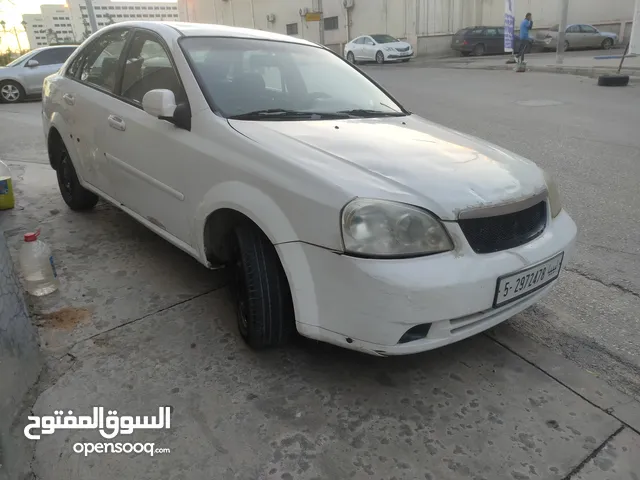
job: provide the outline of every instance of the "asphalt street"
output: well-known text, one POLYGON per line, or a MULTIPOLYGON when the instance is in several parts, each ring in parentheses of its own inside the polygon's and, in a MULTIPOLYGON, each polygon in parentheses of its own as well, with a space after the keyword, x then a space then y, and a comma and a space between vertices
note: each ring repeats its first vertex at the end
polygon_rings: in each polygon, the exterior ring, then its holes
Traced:
POLYGON ((430 120, 489 141, 532 160, 555 176, 559 184, 565 206, 579 226, 578 250, 563 280, 550 298, 512 321, 512 325, 577 362, 585 368, 599 374, 626 392, 640 396, 640 200, 638 184, 640 180, 640 89, 637 85, 616 89, 598 87, 593 79, 556 74, 456 70, 433 68, 413 68, 409 65, 364 66, 364 70, 385 87, 410 110, 430 120))

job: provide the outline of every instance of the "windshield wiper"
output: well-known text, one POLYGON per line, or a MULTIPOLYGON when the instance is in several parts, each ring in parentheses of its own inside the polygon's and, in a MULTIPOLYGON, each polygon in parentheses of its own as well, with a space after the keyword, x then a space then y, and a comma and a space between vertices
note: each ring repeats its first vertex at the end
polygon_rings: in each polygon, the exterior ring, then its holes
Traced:
POLYGON ((406 116, 406 114, 402 112, 390 111, 386 111, 370 109, 354 109, 350 110, 343 110, 336 113, 342 114, 346 114, 355 117, 371 118, 372 117, 393 117, 406 116))
POLYGON ((241 114, 230 116, 229 119, 248 120, 277 119, 338 119, 349 118, 348 114, 341 112, 334 113, 328 112, 317 112, 292 110, 277 108, 252 111, 241 114))

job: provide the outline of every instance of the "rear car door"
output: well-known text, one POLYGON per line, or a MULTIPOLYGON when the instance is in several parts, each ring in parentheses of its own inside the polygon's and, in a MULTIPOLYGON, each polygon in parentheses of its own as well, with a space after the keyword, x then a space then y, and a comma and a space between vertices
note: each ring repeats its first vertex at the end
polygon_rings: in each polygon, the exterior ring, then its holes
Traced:
POLYGON ((41 92, 44 79, 48 76, 58 71, 74 50, 74 47, 57 47, 47 49, 34 55, 30 60, 34 60, 38 62, 38 66, 27 67, 25 63, 25 74, 24 74, 26 89, 30 94, 36 94, 41 92))
POLYGON ((108 160, 116 187, 116 199, 123 205, 156 226, 189 245, 194 244, 190 234, 191 219, 189 215, 189 172, 193 171, 188 159, 193 137, 191 132, 150 115, 142 109, 142 101, 145 94, 153 89, 168 89, 174 93, 177 105, 189 101, 168 49, 161 37, 148 30, 136 29, 128 48, 123 64, 121 86, 117 96, 109 97, 101 114, 100 120, 103 130, 100 147, 108 160))
POLYGON ((480 48, 486 52, 487 48, 485 41, 484 33, 485 29, 482 27, 470 30, 467 34, 467 41, 471 47, 474 51, 479 51, 480 48), (479 45, 483 47, 477 47, 479 45), (476 47, 479 49, 477 50, 476 47))
POLYGON ((74 81, 66 82, 62 94, 62 103, 71 121, 71 132, 75 140, 72 144, 78 164, 76 168, 84 180, 98 190, 100 194, 113 199, 115 192, 108 160, 103 149, 107 112, 116 90, 120 60, 130 33, 129 28, 120 28, 101 35, 89 44, 72 62, 67 73, 74 81))

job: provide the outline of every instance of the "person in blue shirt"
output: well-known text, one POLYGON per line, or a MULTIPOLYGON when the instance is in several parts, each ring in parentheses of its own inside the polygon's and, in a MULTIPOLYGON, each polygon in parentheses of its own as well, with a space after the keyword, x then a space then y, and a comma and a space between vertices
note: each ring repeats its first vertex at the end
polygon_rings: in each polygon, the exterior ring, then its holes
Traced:
POLYGON ((527 49, 531 45, 531 41, 529 37, 529 33, 533 26, 532 15, 531 13, 527 13, 524 19, 520 25, 520 46, 518 55, 520 62, 524 62, 524 56, 527 49))

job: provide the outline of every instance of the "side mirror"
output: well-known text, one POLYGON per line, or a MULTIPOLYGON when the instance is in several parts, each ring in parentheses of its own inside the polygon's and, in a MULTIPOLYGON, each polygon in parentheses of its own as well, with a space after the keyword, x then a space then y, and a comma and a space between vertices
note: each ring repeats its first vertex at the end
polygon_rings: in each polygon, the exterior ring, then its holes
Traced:
POLYGON ((170 90, 166 89, 155 89, 146 93, 142 100, 142 104, 143 110, 149 114, 162 120, 172 122, 176 127, 191 131, 191 112, 188 102, 181 103, 177 105, 174 93, 170 90))
POLYGON ((39 62, 37 60, 33 59, 32 59, 28 61, 27 62, 25 66, 30 68, 39 66, 39 62))

